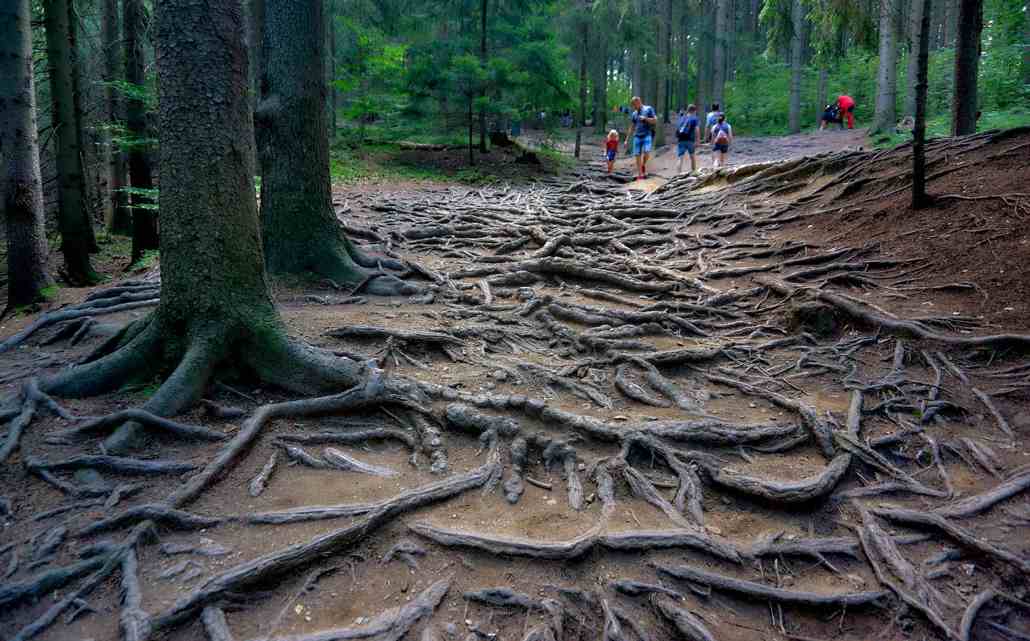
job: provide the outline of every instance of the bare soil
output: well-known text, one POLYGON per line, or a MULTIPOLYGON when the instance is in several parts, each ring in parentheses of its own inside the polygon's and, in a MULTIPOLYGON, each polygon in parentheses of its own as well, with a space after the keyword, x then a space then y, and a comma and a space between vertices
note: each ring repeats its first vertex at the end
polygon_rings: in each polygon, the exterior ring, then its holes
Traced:
MULTIPOLYGON (((656 421, 713 420, 751 430, 757 424, 795 425, 802 441, 789 447, 777 439, 732 445, 660 439, 702 476, 704 521, 686 529, 744 552, 740 565, 690 548, 613 551, 598 546, 574 560, 551 561, 438 545, 408 530, 415 523, 537 542, 565 542, 599 527, 606 533, 684 528, 617 478, 614 508, 607 514, 591 472, 600 464, 628 465, 652 481, 663 500, 672 503, 680 479, 655 451, 604 440, 545 414, 487 408, 480 412, 517 419, 522 432, 559 440, 573 449, 585 500, 582 509, 571 508, 566 473, 531 448, 526 474, 544 487, 528 483, 517 505, 508 504, 501 489, 472 491, 401 516, 352 547, 221 602, 235 639, 297 639, 333 628, 360 627, 388 608, 408 603, 433 582, 448 577, 451 589, 439 607, 402 638, 519 640, 548 620, 541 611, 481 605, 462 598, 465 592, 505 586, 537 600, 557 599, 564 609, 563 639, 639 638, 607 636, 601 600, 618 608, 652 640, 683 638, 647 599, 615 592, 611 582, 628 578, 665 587, 720 640, 784 639, 947 639, 945 632, 880 583, 865 553, 827 555, 828 563, 792 551, 749 558, 747 551, 764 537, 780 535, 780 542, 856 537, 870 518, 892 536, 928 532, 930 537, 897 544, 921 585, 891 574, 906 595, 931 584, 948 627, 957 631, 965 605, 987 588, 998 592, 976 620, 973 639, 1010 639, 1029 634, 1027 573, 934 530, 911 529, 865 513, 887 505, 930 512, 1028 474, 1030 421, 1025 347, 973 349, 916 339, 837 314, 831 334, 802 336, 791 315, 808 292, 786 298, 758 285, 762 277, 846 295, 956 337, 1027 332, 1028 134, 936 147, 932 172, 957 169, 930 182, 930 193, 964 195, 916 212, 907 207, 906 152, 856 154, 862 134, 827 132, 819 136, 739 140, 730 158, 737 170, 670 181, 675 154, 659 153, 655 168, 664 178, 627 188, 599 179, 487 187, 409 183, 356 185, 333 193, 342 218, 383 238, 368 249, 394 253, 447 277, 432 302, 373 297, 345 305, 333 302, 346 294, 320 284, 276 283, 275 295, 291 334, 322 348, 375 358, 385 372, 481 399, 515 394, 544 400, 550 409, 603 420, 623 438, 656 421), (856 388, 864 391, 860 442, 882 455, 883 465, 856 456, 844 478, 814 500, 793 505, 716 485, 710 472, 796 483, 824 472, 828 464, 800 413, 770 400, 776 394, 812 408, 840 435, 856 388), (887 590, 875 607, 845 608, 788 605, 657 575, 653 564, 683 565, 789 591, 829 594, 887 590), (671 350, 722 347, 712 356, 657 365, 662 377, 701 399, 693 409, 648 406, 615 387, 616 365, 671 350), (333 339, 326 332, 356 325, 453 333, 464 338, 449 352, 415 339, 333 339), (480 282, 527 270, 540 258, 604 270, 599 280, 561 271, 534 271, 537 280, 522 286, 492 283, 488 303, 480 282), (852 498, 903 473, 938 495, 904 491, 852 498), (383 557, 402 539, 424 548, 417 569, 383 557), (598 342, 621 330, 638 330, 639 348, 598 342), (983 390, 1015 434, 1009 438, 972 388, 983 390), (710 380, 713 375, 745 380, 761 391, 748 393, 710 380), (627 320, 627 315, 664 302, 665 317, 627 320), (991 454, 994 475, 977 463, 968 442, 991 454), (755 290, 723 305, 694 281, 720 294, 755 290), (541 310, 557 315, 574 310, 594 315, 551 323, 541 310), (968 383, 944 369, 938 351, 960 367, 968 383), (309 592, 300 589, 315 570, 331 570, 309 592), (746 165, 791 159, 754 176, 746 165), (418 238, 406 232, 445 225, 437 236, 418 238), (540 257, 545 241, 565 236, 565 244, 540 257), (596 390, 608 405, 569 390, 596 390), (719 271, 741 267, 763 271, 725 275, 719 271), (506 253, 503 244, 522 238, 525 245, 506 253), (769 348, 768 341, 786 337, 800 340, 769 348), (470 328, 489 328, 496 334, 461 334, 470 328), (932 419, 935 398, 947 402, 932 419), (825 274, 797 274, 830 265, 825 274), (632 278, 620 287, 610 274, 632 278)), ((158 527, 159 542, 226 546, 225 556, 166 555, 156 543, 139 547, 144 610, 154 616, 226 569, 344 526, 360 516, 282 525, 245 524, 247 515, 314 505, 361 504, 380 500, 484 465, 483 446, 475 436, 446 426, 446 400, 432 399, 450 461, 447 473, 433 474, 426 458, 391 440, 334 448, 399 473, 391 478, 288 464, 276 441, 284 435, 384 427, 412 431, 395 406, 328 418, 274 419, 245 458, 186 510, 229 519, 219 526, 192 531, 158 527), (281 460, 263 495, 250 497, 247 485, 277 449, 281 460), (162 579, 162 573, 188 559, 197 570, 162 579)), ((123 536, 125 530, 75 539, 78 529, 132 505, 161 502, 189 474, 140 478, 101 473, 106 482, 144 481, 144 489, 111 509, 66 495, 27 470, 30 456, 52 461, 97 450, 98 440, 58 446, 46 439, 71 424, 41 411, 0 471, 0 495, 13 505, 0 530, 0 575, 8 586, 75 561, 84 544, 123 536), (62 525, 71 534, 52 559, 32 559, 39 537, 62 525), (39 514, 65 504, 70 511, 42 519, 39 514)), ((76 346, 41 343, 60 328, 51 327, 0 357, 2 397, 14 396, 29 376, 46 376, 89 353, 105 337, 100 332, 76 346)), ((951 519, 978 539, 1030 560, 1030 498, 1021 492, 971 518, 951 519)), ((67 623, 62 615, 38 639, 118 639, 119 579, 117 571, 85 599, 96 610, 67 623)), ((246 411, 288 398, 227 371, 207 398, 246 411)), ((59 401, 74 416, 98 416, 140 404, 153 389, 152 381, 127 381, 125 391, 100 399, 59 401)), ((205 464, 224 446, 159 437, 136 456, 205 464)), ((12 637, 74 588, 69 586, 3 608, 3 637, 12 637)), ((245 419, 213 419, 199 408, 176 420, 235 435, 245 419)), ((198 640, 206 635, 198 617, 161 637, 198 640)), ((13 335, 37 317, 20 315, 0 323, 0 340, 13 335)), ((55 307, 75 304, 93 290, 62 289, 55 307)), ((98 316, 102 324, 122 325, 147 311, 98 316)), ((641 366, 629 366, 630 378, 658 399, 641 366)), ((510 438, 500 438, 504 479, 511 478, 510 438)), ((82 485, 89 479, 62 472, 65 480, 82 485)), ((303 446, 317 457, 324 446, 303 446)))

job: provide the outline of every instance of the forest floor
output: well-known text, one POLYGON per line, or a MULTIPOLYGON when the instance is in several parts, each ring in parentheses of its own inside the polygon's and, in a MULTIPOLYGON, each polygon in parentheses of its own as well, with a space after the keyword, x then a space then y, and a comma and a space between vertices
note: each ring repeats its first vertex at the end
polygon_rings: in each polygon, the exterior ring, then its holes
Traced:
MULTIPOLYGON (((930 149, 930 192, 945 198, 923 211, 909 209, 909 150, 859 152, 861 132, 737 141, 729 171, 673 178, 669 151, 657 157, 659 180, 642 190, 605 180, 595 169, 488 186, 392 181, 338 187, 333 203, 368 248, 419 264, 429 296, 406 299, 353 295, 319 284, 277 283, 274 294, 291 333, 323 348, 374 360, 388 374, 418 380, 431 399, 429 421, 404 406, 381 406, 342 416, 273 419, 243 458, 187 508, 189 515, 157 519, 160 545, 139 546, 139 569, 123 566, 86 594, 74 594, 92 571, 87 545, 122 537, 138 506, 157 504, 193 471, 184 467, 145 477, 76 456, 98 453, 98 438, 60 439, 58 433, 84 424, 39 410, 0 474, 0 636, 9 639, 59 604, 64 611, 38 639, 118 639, 129 611, 151 620, 259 558, 363 521, 375 503, 500 464, 501 482, 398 514, 377 530, 244 590, 212 591, 235 639, 615 640, 800 640, 1015 639, 1030 636, 1030 406, 1028 236, 1030 131, 933 142, 930 149), (81 568, 30 595, 18 591, 54 568, 81 568), (368 474, 334 468, 328 447, 374 467, 368 474), (278 461, 262 493, 250 487, 271 457, 278 461), (121 513, 104 533, 84 529, 121 513), (142 593, 138 604, 130 596, 137 575, 142 593)), ((15 396, 26 382, 85 356, 119 325, 148 312, 145 308, 96 316, 72 346, 62 325, 47 326, 0 357, 0 397, 15 396)), ((232 439, 258 407, 288 398, 227 372, 206 397, 220 407, 240 407, 243 416, 221 418, 201 407, 176 420, 232 439)), ((225 445, 157 435, 135 458, 204 467, 225 445)), ((124 391, 99 399, 59 401, 73 417, 101 416, 143 403, 156 381, 127 381, 124 391)), ((174 640, 205 638, 199 612, 161 633, 174 640)), ((41 320, 39 314, 4 319, 0 342, 41 320)), ((62 289, 57 306, 73 306, 95 291, 62 289)), ((155 266, 128 277, 155 282, 155 266)))

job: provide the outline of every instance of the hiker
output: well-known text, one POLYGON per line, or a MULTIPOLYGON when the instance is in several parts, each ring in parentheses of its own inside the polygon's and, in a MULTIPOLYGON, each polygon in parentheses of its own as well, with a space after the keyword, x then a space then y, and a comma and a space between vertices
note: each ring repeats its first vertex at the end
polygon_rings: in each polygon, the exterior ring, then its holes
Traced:
POLYGON ((712 129, 717 122, 718 117, 720 114, 720 107, 719 103, 713 103, 711 106, 711 110, 706 117, 705 129, 706 135, 705 142, 709 143, 711 142, 710 133, 712 129))
MULTIPOLYGON (((837 101, 841 120, 846 116, 848 125, 848 129, 854 129, 854 115, 855 103, 854 99, 846 95, 840 95, 837 101)), ((843 121, 841 125, 843 129, 843 121)))
POLYGON ((607 172, 609 174, 613 173, 614 163, 617 155, 619 144, 619 133, 614 129, 608 133, 606 140, 606 150, 607 172))
POLYGON ((838 124, 842 130, 844 127, 843 120, 840 114, 840 106, 835 102, 825 106, 820 125, 820 131, 823 131, 828 124, 838 124))
POLYGON ((679 160, 678 169, 679 174, 683 173, 684 154, 689 155, 691 170, 691 175, 697 171, 696 160, 696 147, 700 140, 700 122, 697 116, 697 109, 694 104, 690 104, 685 112, 681 115, 677 125, 677 131, 678 145, 677 152, 679 160))
POLYGON ((733 140, 732 128, 726 121, 725 115, 721 113, 717 116, 717 121, 711 130, 711 136, 713 143, 713 168, 725 167, 726 155, 733 140))
POLYGON ((631 115, 631 125, 626 141, 626 146, 628 150, 632 140, 632 153, 636 160, 637 180, 644 180, 647 174, 646 167, 653 147, 654 133, 657 122, 657 115, 653 107, 644 105, 640 97, 634 96, 631 101, 633 111, 631 115))

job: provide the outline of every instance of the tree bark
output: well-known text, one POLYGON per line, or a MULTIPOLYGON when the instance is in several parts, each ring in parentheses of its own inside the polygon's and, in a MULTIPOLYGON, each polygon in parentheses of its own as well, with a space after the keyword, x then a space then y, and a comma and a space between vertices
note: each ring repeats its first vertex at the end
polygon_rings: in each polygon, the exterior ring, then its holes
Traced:
POLYGON ((144 41, 148 20, 143 0, 123 0, 123 12, 126 83, 136 88, 126 101, 126 129, 133 142, 128 152, 129 181, 133 191, 130 195, 132 218, 132 243, 131 262, 139 261, 145 251, 157 250, 159 246, 158 219, 153 198, 145 194, 143 190, 153 190, 152 162, 148 140, 152 137, 147 124, 146 105, 141 96, 146 89, 144 41))
POLYGON ((664 85, 665 99, 663 103, 664 117, 663 122, 667 124, 670 122, 670 112, 672 111, 673 89, 673 50, 672 46, 673 42, 672 34, 673 18, 673 0, 664 0, 665 6, 664 26, 665 38, 664 48, 665 58, 661 62, 664 67, 664 85))
POLYGON ((918 30, 919 35, 914 54, 917 59, 915 94, 915 119, 913 147, 913 175, 912 208, 918 209, 926 206, 929 202, 926 189, 925 139, 926 135, 926 108, 928 84, 929 20, 933 0, 913 0, 913 4, 922 5, 918 30))
POLYGON ((338 137, 338 93, 336 85, 337 61, 337 49, 335 23, 335 14, 336 4, 335 0, 330 0, 327 25, 327 35, 329 43, 329 58, 327 68, 330 116, 330 137, 334 142, 338 137))
POLYGON ((978 107, 978 85, 977 81, 979 60, 981 51, 981 35, 983 24, 983 0, 960 0, 959 5, 955 56, 954 93, 952 119, 952 133, 956 136, 973 134, 976 130, 976 118, 978 107))
POLYGON ((728 34, 728 11, 731 0, 716 0, 714 31, 714 44, 712 52, 712 102, 720 104, 721 109, 725 109, 724 100, 725 75, 728 34))
POLYGON ((890 131, 896 125, 897 61, 896 33, 897 29, 897 12, 895 4, 900 0, 880 0, 879 39, 879 63, 877 81, 877 94, 873 125, 871 129, 873 133, 890 131))
POLYGON ((35 302, 42 297, 44 289, 52 284, 47 267, 48 251, 44 223, 44 213, 37 138, 36 111, 29 0, 18 0, 0 5, 0 105, 0 189, 0 210, 6 222, 8 278, 8 309, 35 302))
POLYGON ((1024 34, 1023 57, 1023 82, 1025 86, 1030 86, 1030 9, 1024 12, 1024 34))
POLYGON ((103 142, 107 165, 106 177, 108 191, 104 206, 104 215, 109 231, 116 234, 127 235, 131 233, 131 216, 123 190, 126 180, 126 170, 125 159, 120 149, 115 148, 110 128, 121 120, 120 99, 113 82, 122 77, 121 21, 118 0, 103 0, 102 35, 104 53, 105 115, 109 127, 104 135, 103 142))
POLYGON ((801 0, 793 0, 792 5, 791 69, 791 75, 789 105, 789 132, 793 134, 799 133, 801 128, 801 96, 802 74, 802 36, 804 17, 804 11, 801 0))
MULTIPOLYGON (((916 105, 918 98, 917 79, 919 71, 919 49, 923 30, 923 22, 924 2, 920 0, 912 0, 909 15, 909 55, 907 63, 907 74, 908 90, 906 97, 905 115, 914 115, 916 111, 916 105)), ((929 20, 925 29, 929 30, 929 20)))
POLYGON ((74 25, 70 19, 70 8, 68 0, 47 0, 45 7, 46 34, 52 104, 52 120, 55 131, 59 203, 58 225, 61 235, 61 246, 66 276, 73 284, 91 284, 97 282, 99 278, 91 266, 89 255, 95 246, 94 234, 85 196, 85 181, 83 172, 80 125, 77 116, 82 111, 76 107, 78 92, 75 66, 77 62, 75 52, 74 25))

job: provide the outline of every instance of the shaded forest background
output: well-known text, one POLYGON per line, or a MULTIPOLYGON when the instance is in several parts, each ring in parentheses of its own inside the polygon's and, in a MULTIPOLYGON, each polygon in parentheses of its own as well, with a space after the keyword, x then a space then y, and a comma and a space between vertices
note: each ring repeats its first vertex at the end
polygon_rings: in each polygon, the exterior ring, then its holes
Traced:
MULTIPOLYGON (((922 2, 907 0, 437 0, 327 0, 327 108, 331 122, 333 179, 337 182, 377 177, 433 178, 436 168, 394 163, 387 152, 376 166, 376 151, 396 149, 397 142, 464 145, 486 152, 493 132, 520 133, 544 154, 570 141, 576 132, 589 136, 615 128, 626 131, 626 118, 616 110, 638 94, 674 123, 676 111, 689 103, 721 103, 738 135, 775 135, 815 128, 823 105, 843 92, 856 98, 859 126, 870 126, 875 145, 891 145, 910 139, 910 132, 895 125, 914 112, 914 51, 922 2)), ((144 266, 156 255, 159 168, 157 164, 155 43, 150 0, 32 1, 33 29, 40 148, 48 221, 57 220, 60 115, 55 109, 53 71, 60 68, 73 85, 76 135, 82 162, 82 200, 103 241, 132 237, 132 246, 117 252, 144 266), (70 47, 55 61, 56 47, 66 42, 70 47), (67 14, 67 26, 46 22, 67 14)), ((1030 123, 1030 11, 1025 0, 982 0, 982 27, 976 108, 981 111, 979 130, 1030 123)), ((928 132, 931 137, 950 133, 960 0, 934 0, 930 24, 928 132)), ((260 45, 253 40, 264 14, 264 0, 243 2, 252 69, 259 69, 260 45)), ((94 281, 93 269, 80 260, 68 281, 94 281)), ((482 179, 473 169, 457 178, 482 179)), ((468 153, 468 165, 476 164, 477 154, 468 153)), ((261 93, 252 72, 253 94, 261 93)))

